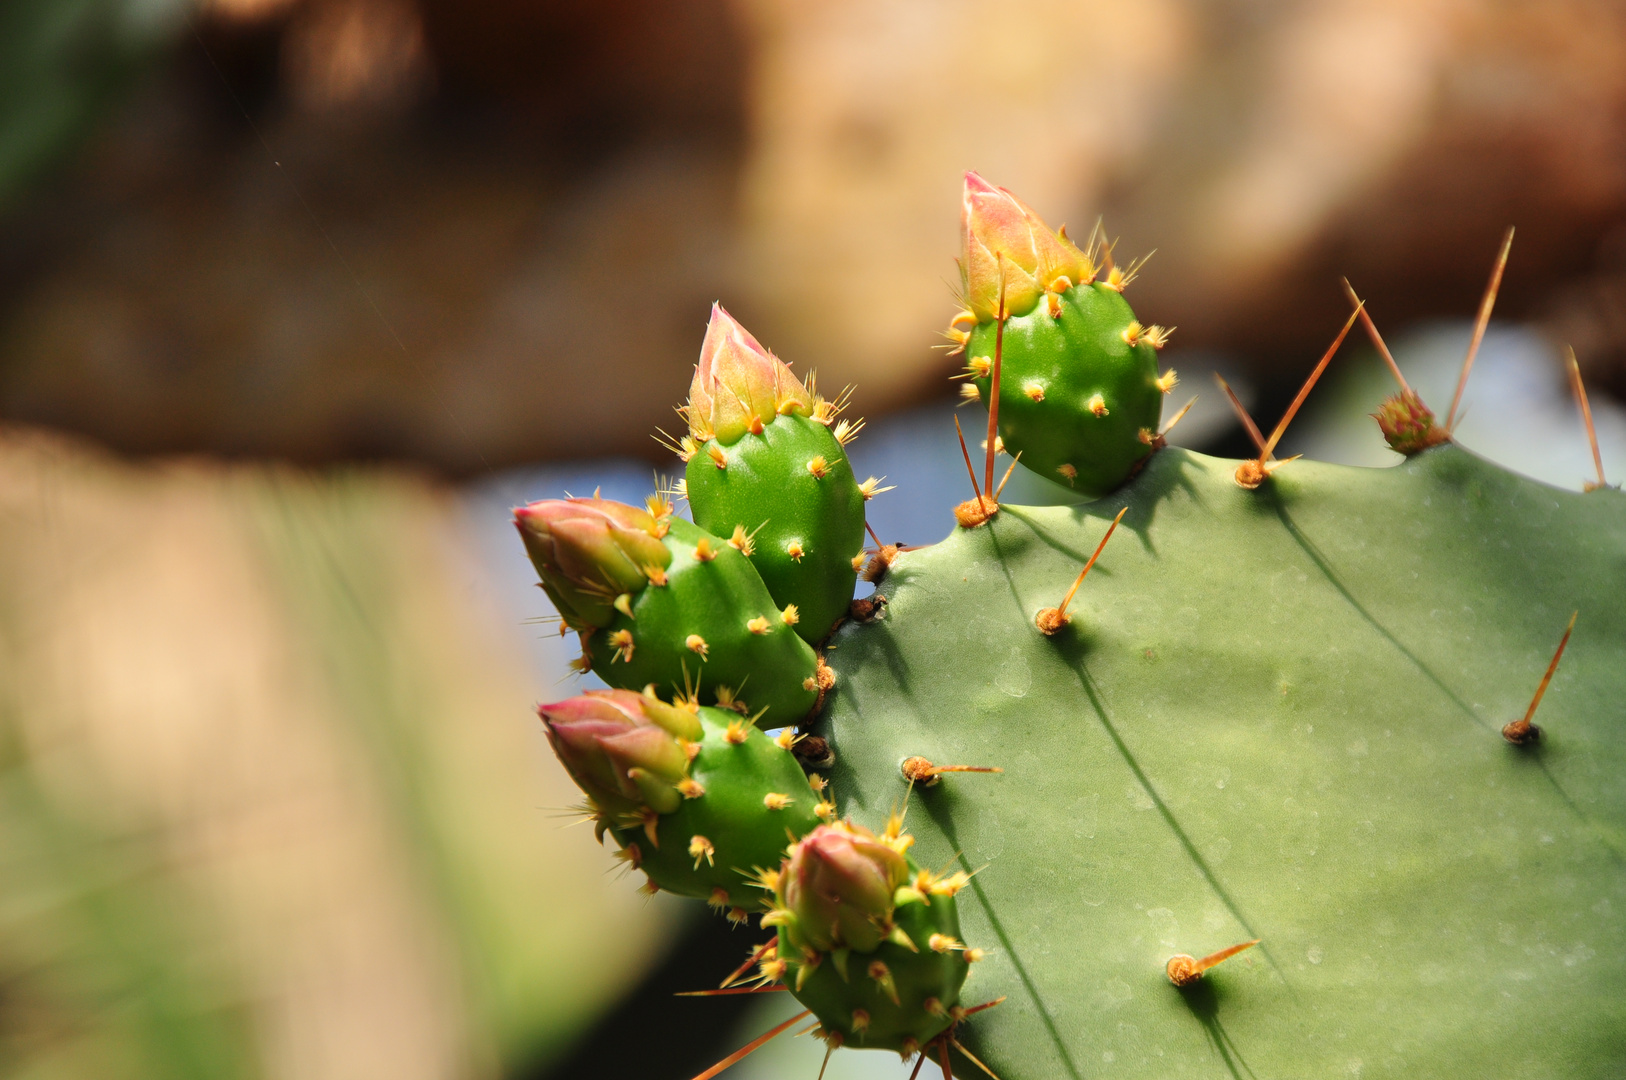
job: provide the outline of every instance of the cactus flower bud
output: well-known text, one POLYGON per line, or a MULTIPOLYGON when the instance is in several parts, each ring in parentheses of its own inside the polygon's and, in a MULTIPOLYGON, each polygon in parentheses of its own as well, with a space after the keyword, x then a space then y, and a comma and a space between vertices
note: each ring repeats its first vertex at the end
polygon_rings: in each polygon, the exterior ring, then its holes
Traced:
POLYGON ((683 742, 699 740, 702 732, 699 720, 687 711, 630 690, 595 691, 538 709, 550 742, 562 764, 581 789, 606 813, 626 813, 646 806, 660 813, 671 813, 683 802, 678 787, 686 778, 690 759, 683 742))
POLYGON ((961 270, 967 305, 981 323, 997 318, 1000 306, 1000 281, 1003 273, 1006 316, 1021 316, 1033 309, 1041 294, 1065 277, 1070 286, 1094 279, 1094 269, 1088 257, 1063 235, 1053 232, 1029 207, 1005 189, 990 184, 974 172, 966 172, 961 212, 963 251, 961 270))
POLYGON ((692 438, 703 441, 715 438, 723 445, 731 445, 749 431, 759 432, 779 414, 789 412, 807 417, 815 407, 812 394, 794 377, 787 366, 764 349, 752 335, 718 304, 714 305, 692 384, 686 413, 692 438))
POLYGON ((595 497, 538 501, 514 510, 516 526, 549 596, 568 625, 577 630, 606 626, 614 619, 616 597, 641 591, 649 582, 648 569, 665 570, 672 557, 660 538, 663 522, 642 509, 595 497))
POLYGON ((895 891, 908 879, 908 865, 902 853, 859 826, 843 823, 819 826, 792 847, 780 874, 780 906, 794 916, 797 935, 809 946, 820 951, 845 947, 863 953, 873 952, 888 935, 895 891))

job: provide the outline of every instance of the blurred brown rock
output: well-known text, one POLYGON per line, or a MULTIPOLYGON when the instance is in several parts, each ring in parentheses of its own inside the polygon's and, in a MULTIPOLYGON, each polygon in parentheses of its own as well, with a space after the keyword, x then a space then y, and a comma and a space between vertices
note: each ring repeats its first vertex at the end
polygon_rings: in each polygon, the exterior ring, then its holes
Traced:
POLYGON ((11 256, 0 267, 0 412, 75 428, 134 450, 197 448, 301 458, 409 457, 460 473, 536 458, 654 450, 645 439, 682 394, 710 299, 721 298, 779 354, 831 385, 858 383, 861 409, 880 410, 939 390, 950 365, 931 349, 954 304, 959 172, 974 167, 1080 233, 1102 212, 1124 255, 1159 250, 1131 294, 1146 318, 1180 326, 1168 359, 1191 347, 1241 354, 1261 372, 1307 367, 1343 317, 1338 277, 1348 275, 1382 326, 1472 310, 1503 227, 1519 227, 1500 312, 1572 337, 1593 382, 1626 392, 1626 334, 1617 238, 1626 226, 1626 14, 1617 0, 1335 0, 1281 4, 1024 0, 999 5, 928 0, 711 0, 696 4, 409 0, 212 0, 202 39, 254 121, 246 120, 194 41, 119 115, 59 186, 5 226, 11 256))

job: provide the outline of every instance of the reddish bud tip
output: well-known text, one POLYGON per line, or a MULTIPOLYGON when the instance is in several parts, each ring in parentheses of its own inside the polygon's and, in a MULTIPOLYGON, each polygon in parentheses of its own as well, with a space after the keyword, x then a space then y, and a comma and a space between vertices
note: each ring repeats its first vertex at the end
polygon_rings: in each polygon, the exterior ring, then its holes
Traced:
POLYGON ((685 411, 693 438, 702 442, 714 438, 728 446, 750 431, 759 432, 777 416, 785 413, 810 414, 814 406, 813 397, 792 373, 719 305, 714 304, 685 411))
POLYGON ((663 813, 673 811, 680 803, 679 785, 685 781, 690 759, 684 745, 698 740, 703 733, 698 719, 687 712, 650 697, 624 690, 595 690, 562 702, 540 706, 539 712, 551 745, 567 772, 600 809, 610 813, 625 813, 647 808, 663 813))
POLYGON ((516 527, 545 589, 567 624, 577 629, 607 626, 614 618, 616 597, 640 592, 651 580, 645 567, 666 568, 672 557, 655 533, 659 526, 656 518, 641 508, 594 497, 533 502, 514 511, 516 527))
POLYGON ((795 935, 802 943, 820 952, 842 947, 865 953, 873 951, 886 937, 883 929, 890 921, 895 890, 907 880, 907 863, 899 850, 861 827, 844 823, 820 826, 792 846, 780 874, 780 906, 793 914, 795 935))
POLYGON ((998 317, 1001 305, 1000 285, 1004 285, 1004 308, 1006 316, 1027 314, 1052 285, 1092 280, 1096 272, 1086 255, 1061 234, 1050 229, 1034 212, 1007 190, 990 184, 974 172, 966 172, 962 198, 962 275, 968 307, 979 321, 986 322, 998 317))

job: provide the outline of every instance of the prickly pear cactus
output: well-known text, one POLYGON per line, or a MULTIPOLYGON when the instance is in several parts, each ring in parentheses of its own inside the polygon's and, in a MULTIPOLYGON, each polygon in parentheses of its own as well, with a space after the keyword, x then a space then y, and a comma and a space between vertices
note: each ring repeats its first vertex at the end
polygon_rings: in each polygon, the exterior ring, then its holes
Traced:
MULTIPOLYGON (((962 526, 932 547, 871 553, 877 597, 853 603, 809 681, 823 695, 813 715, 775 737, 804 763, 820 802, 729 886, 754 883, 762 935, 749 963, 731 976, 795 994, 830 1047, 886 1049, 968 1075, 1018 1080, 1058 1077, 1611 1077, 1626 1074, 1626 499, 1614 488, 1565 493, 1509 473, 1458 448, 1402 380, 1403 415, 1379 409, 1381 433, 1411 453, 1394 469, 1354 469, 1271 457, 1292 408, 1254 460, 1236 463, 1163 446, 1155 405, 1165 388, 1119 291, 1129 275, 1102 275, 1012 196, 969 176, 965 222, 967 310, 950 328, 974 355, 993 336, 984 392, 1003 442, 1043 475, 1060 452, 1082 490, 1112 490, 1082 507, 1003 507, 985 485, 955 513, 962 526), (1005 407, 1009 390, 1039 362, 1064 375, 1069 394, 1025 395, 1054 406, 1041 423, 1005 407), (1076 398, 1090 385, 1107 401, 1107 417, 1076 398), (1104 425, 1116 408, 1135 423, 1104 425)), ((622 844, 637 843, 623 800, 649 779, 617 764, 583 782, 592 811, 622 844)), ((783 754, 713 776, 704 794, 790 786, 759 771, 790 760, 783 754)), ((662 744, 654 799, 679 809, 684 764, 662 744)), ((655 884, 697 895, 704 890, 663 869, 655 884)), ((775 660, 767 679, 802 669, 775 660)), ((761 844, 756 823, 736 827, 761 844)))

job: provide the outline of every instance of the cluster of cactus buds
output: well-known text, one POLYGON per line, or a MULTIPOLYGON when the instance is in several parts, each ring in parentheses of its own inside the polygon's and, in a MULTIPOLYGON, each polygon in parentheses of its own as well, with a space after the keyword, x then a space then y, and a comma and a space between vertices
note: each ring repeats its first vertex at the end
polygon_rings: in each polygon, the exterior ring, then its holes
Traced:
MULTIPOLYGON (((592 670, 613 687, 540 708, 552 748, 587 797, 586 811, 654 888, 703 899, 743 920, 756 907, 777 938, 758 952, 764 982, 785 981, 817 1018, 825 1041, 915 1054, 931 1043, 945 1052, 961 1019, 960 989, 979 951, 962 945, 955 900, 968 875, 924 871, 907 854, 913 841, 895 816, 878 836, 837 814, 793 727, 815 713, 834 677, 813 649, 850 613, 854 584, 864 564, 865 502, 884 489, 879 479, 856 480, 844 449, 863 423, 838 420, 845 398, 827 401, 715 304, 682 415, 688 432, 669 444, 686 465, 680 486, 694 521, 679 519, 663 494, 643 509, 595 497, 537 501, 514 512, 523 542, 562 621, 582 642, 581 670, 592 670)), ((1156 446, 1151 438, 1171 376, 1159 380, 1154 357, 1167 332, 1137 322, 1120 295, 1135 272, 1115 267, 1105 244, 1082 250, 1008 193, 968 174, 965 205, 965 309, 950 332, 972 355, 970 370, 991 406, 990 444, 1009 444, 1050 477, 1083 492, 1113 486, 1156 446), (1001 385, 998 356, 1010 374, 1001 385)), ((882 548, 867 578, 883 575, 897 549, 882 548)), ((987 477, 984 519, 998 508, 991 474, 987 477)))
MULTIPOLYGON (((938 1062, 949 1080, 951 1049, 982 1065, 957 1036, 966 1018, 1004 999, 965 1008, 961 990, 980 951, 962 940, 956 896, 971 880, 965 870, 931 872, 910 857, 914 842, 896 812, 878 833, 840 816, 821 771, 833 766, 839 736, 855 814, 876 806, 878 762, 914 791, 954 774, 1002 772, 998 765, 935 765, 907 742, 934 739, 966 713, 982 738, 1003 739, 998 710, 963 692, 936 698, 907 684, 911 657, 921 671, 959 653, 964 597, 980 595, 964 563, 920 561, 893 594, 897 623, 867 631, 886 610, 887 597, 851 600, 857 574, 879 584, 904 548, 863 549, 865 505, 882 481, 856 481, 844 449, 860 425, 836 420, 842 404, 824 399, 715 305, 682 414, 688 431, 671 445, 685 463, 684 493, 694 520, 679 519, 664 492, 642 509, 594 497, 541 501, 515 511, 521 537, 566 628, 581 635, 582 666, 615 687, 539 708, 551 746, 586 797, 585 812, 654 889, 693 897, 773 933, 713 994, 785 988, 805 1006, 828 1045, 883 1049, 938 1062), (852 620, 840 639, 850 687, 814 735, 795 730, 814 721, 835 676, 817 652, 844 618, 852 620), (901 739, 880 707, 902 695, 919 727, 901 739), (757 965, 757 987, 730 987, 757 965)), ((955 508, 959 556, 997 559, 1002 571, 987 609, 1033 593, 1011 568, 1051 576, 1060 539, 1030 544, 1031 531, 1083 540, 1091 515, 1000 522, 994 455, 1007 448, 1034 472, 1083 494, 1101 494, 1131 478, 1164 443, 1160 402, 1176 381, 1156 365, 1169 331, 1140 323, 1121 295, 1138 267, 1119 267, 1097 233, 1081 248, 1015 197, 967 173, 963 205, 963 305, 948 334, 966 360, 967 389, 990 409, 981 479, 960 434, 975 497, 955 508)), ((1071 604, 1132 504, 1150 550, 1154 503, 1145 483, 1118 511, 1056 607, 1026 608, 1023 636, 1010 653, 1030 685, 1023 649, 1040 649, 1047 667, 1093 650, 1082 690, 1115 747, 1248 938, 1202 957, 1175 954, 1160 965, 1228 1065, 1233 1061, 1205 972, 1260 943, 1132 757, 1093 683, 1114 662, 1113 635, 1076 625, 1071 604)), ((1441 424, 1409 386, 1352 288, 1353 312, 1267 438, 1221 378, 1219 383, 1259 453, 1230 474, 1238 487, 1268 491, 1282 435, 1359 319, 1394 374, 1400 390, 1375 415, 1389 445, 1411 455, 1447 440, 1508 253, 1504 240, 1451 408, 1441 424)), ((1574 614, 1525 713, 1500 731, 1527 758, 1543 752, 1534 717, 1576 624, 1574 614)), ((1198 456, 1173 451, 1146 469, 1153 488, 1179 470, 1224 478, 1198 456)), ((992 921, 1013 963, 984 977, 1037 994, 1017 959, 1021 935, 992 921)), ((1347 602, 1356 603, 1322 555, 1278 499, 1277 517, 1347 602)), ((1606 485, 1579 370, 1571 357, 1571 379, 1592 441, 1598 488, 1606 485)), ((803 1017, 793 1017, 696 1078, 707 1080, 803 1017)), ((1067 680, 1051 680, 1035 697, 1082 708, 1067 680)), ((1226 497, 1193 517, 1159 526, 1190 529, 1213 523, 1226 497)), ((1413 486, 1439 483, 1421 466, 1391 474, 1413 486)), ((1059 723, 1060 753, 1072 753, 1078 726, 1059 723)), ((1075 1071, 1055 1026, 1044 1020, 1067 1071, 1075 1071)), ((1035 780, 1071 791, 1075 771, 1035 780)), ((1164 652, 1136 644, 1134 668, 1164 652)), ((1361 610, 1416 667, 1423 662, 1361 610)), ((1008 881, 978 891, 984 911, 1008 881)), ((970 799, 932 807, 951 819, 970 799)), ((1076 964, 1077 950, 1055 950, 1061 963, 1076 964)), ((1191 648, 1176 635, 1170 653, 1191 648)))
POLYGON ((780 861, 786 846, 836 815, 822 779, 805 773, 794 726, 815 711, 831 684, 831 672, 812 648, 846 612, 863 554, 864 504, 880 482, 856 483, 843 449, 857 425, 835 422, 840 406, 816 395, 719 306, 714 308, 684 414, 690 431, 676 447, 690 466, 685 487, 696 521, 680 519, 662 494, 642 508, 594 497, 536 501, 514 511, 519 534, 564 627, 579 634, 584 654, 577 665, 616 687, 539 708, 554 752, 587 797, 586 812, 620 846, 622 859, 648 876, 650 888, 701 898, 741 919, 764 902, 758 876, 780 861))
POLYGON ((1163 395, 1176 385, 1173 371, 1159 375, 1156 356, 1172 331, 1142 324, 1121 295, 1139 267, 1114 265, 1109 244, 1094 239, 1081 250, 1062 231, 1054 231, 1013 194, 967 172, 962 205, 962 283, 965 308, 952 319, 947 335, 966 359, 967 394, 979 397, 997 416, 1002 445, 1035 472, 1070 489, 1093 497, 1117 487, 1155 447, 1163 395))
POLYGON ((919 868, 907 854, 913 840, 895 816, 880 836, 848 821, 820 826, 791 846, 779 869, 762 874, 763 885, 773 890, 774 905, 762 923, 779 928, 775 954, 765 973, 784 980, 820 1022, 822 1037, 833 1046, 852 1045, 897 1051, 907 1059, 957 1022, 961 986, 980 951, 966 948, 961 941, 955 895, 968 881, 964 871, 942 876, 919 868))

